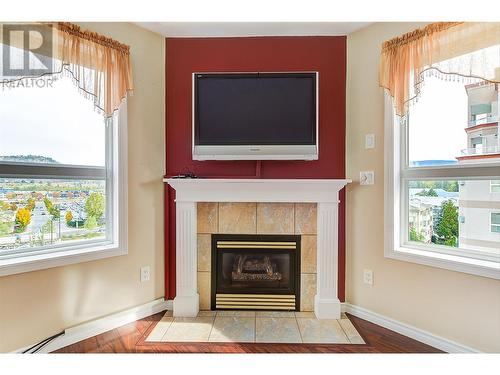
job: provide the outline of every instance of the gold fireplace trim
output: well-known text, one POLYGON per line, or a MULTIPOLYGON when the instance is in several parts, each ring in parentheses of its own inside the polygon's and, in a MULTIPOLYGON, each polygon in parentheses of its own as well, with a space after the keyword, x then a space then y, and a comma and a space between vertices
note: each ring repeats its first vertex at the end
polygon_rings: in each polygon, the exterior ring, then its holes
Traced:
POLYGON ((295 295, 277 295, 269 294, 271 295, 255 294, 216 294, 216 309, 257 309, 280 310, 295 310, 296 306, 295 301, 295 295))
POLYGON ((275 242, 253 241, 217 241, 217 248, 257 248, 280 249, 297 249, 297 242, 275 242))

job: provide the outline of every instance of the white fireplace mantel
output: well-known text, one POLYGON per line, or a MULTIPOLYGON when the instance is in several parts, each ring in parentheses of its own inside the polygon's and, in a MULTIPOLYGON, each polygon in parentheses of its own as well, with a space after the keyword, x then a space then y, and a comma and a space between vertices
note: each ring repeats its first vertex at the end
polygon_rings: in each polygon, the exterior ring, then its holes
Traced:
POLYGON ((199 296, 197 292, 197 221, 196 202, 302 202, 317 203, 317 293, 315 297, 314 312, 318 319, 340 319, 340 302, 337 295, 338 263, 338 213, 339 191, 352 180, 342 179, 164 179, 176 192, 176 296, 174 300, 174 316, 185 317, 195 317, 199 311, 199 296))

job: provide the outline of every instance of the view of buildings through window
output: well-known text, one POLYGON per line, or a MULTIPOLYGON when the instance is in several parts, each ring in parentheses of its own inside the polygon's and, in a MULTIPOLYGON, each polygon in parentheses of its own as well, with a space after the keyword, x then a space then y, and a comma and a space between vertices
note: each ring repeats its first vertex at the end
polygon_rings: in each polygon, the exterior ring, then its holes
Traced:
MULTIPOLYGON (((49 80, 41 87, 27 87, 3 88, 0 92, 0 128, 0 163, 12 166, 34 163, 72 168, 85 168, 104 169, 106 157, 106 130, 102 115, 95 112, 92 102, 82 97, 69 78, 63 78, 56 81, 49 80)), ((65 178, 47 178, 19 176, 0 176, 0 252, 36 249, 42 247, 70 244, 105 238, 106 232, 106 182, 104 178, 91 179, 65 178)))
MULTIPOLYGON (((485 82, 468 84, 429 77, 422 89, 419 101, 410 107, 408 118, 408 163, 410 168, 431 167, 472 164, 479 165, 500 161, 500 146, 498 118, 499 112, 499 84, 485 82)), ((496 256, 500 255, 500 218, 500 176, 493 179, 435 180, 417 180, 408 182, 408 240, 413 241, 459 248, 496 256)))
POLYGON ((3 177, 0 181, 0 250, 36 247, 105 237, 105 181, 79 180, 8 179, 3 177))

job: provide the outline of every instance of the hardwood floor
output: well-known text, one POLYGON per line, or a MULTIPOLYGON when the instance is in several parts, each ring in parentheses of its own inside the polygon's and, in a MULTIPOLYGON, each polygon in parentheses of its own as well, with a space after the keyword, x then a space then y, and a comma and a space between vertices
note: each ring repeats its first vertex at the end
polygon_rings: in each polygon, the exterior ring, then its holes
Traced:
POLYGON ((58 350, 54 353, 438 353, 442 351, 349 314, 346 314, 366 342, 366 345, 352 344, 273 344, 251 343, 168 343, 148 342, 144 341, 156 324, 165 313, 162 312, 79 342, 58 350))

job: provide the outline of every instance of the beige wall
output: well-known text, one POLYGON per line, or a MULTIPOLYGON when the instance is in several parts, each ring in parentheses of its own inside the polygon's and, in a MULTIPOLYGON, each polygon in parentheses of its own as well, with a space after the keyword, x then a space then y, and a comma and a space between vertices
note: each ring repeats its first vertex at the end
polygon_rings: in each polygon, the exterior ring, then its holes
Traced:
POLYGON ((128 137, 129 251, 128 255, 0 278, 0 352, 10 351, 36 342, 74 325, 151 301, 164 295, 163 240, 163 195, 162 176, 164 172, 164 39, 160 36, 128 23, 88 23, 81 26, 118 40, 131 46, 135 90, 128 102, 128 137), (151 281, 140 284, 139 270, 142 265, 150 265, 152 274, 151 281))
POLYGON ((500 352, 500 281, 411 263, 384 258, 383 251, 383 197, 383 162, 383 91, 378 86, 377 80, 380 45, 384 40, 422 26, 414 23, 380 23, 348 35, 347 118, 347 176, 355 181, 347 190, 346 228, 347 256, 346 281, 346 298, 349 302, 462 344, 484 351, 500 352), (359 186, 359 170, 374 170, 376 184, 372 186, 359 186), (377 146, 375 150, 364 150, 364 136, 367 132, 376 134, 377 146), (365 285, 362 281, 363 268, 374 270, 374 286, 365 285))

